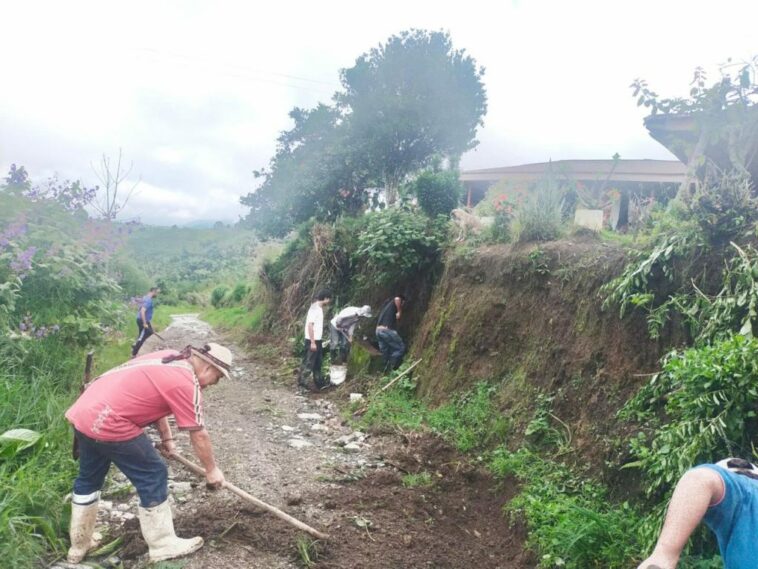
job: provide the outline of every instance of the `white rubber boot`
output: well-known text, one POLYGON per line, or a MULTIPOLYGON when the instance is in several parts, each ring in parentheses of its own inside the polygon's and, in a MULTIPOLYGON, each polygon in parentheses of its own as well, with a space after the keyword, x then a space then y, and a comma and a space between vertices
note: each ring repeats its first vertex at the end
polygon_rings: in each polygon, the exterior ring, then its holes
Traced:
POLYGON ((150 508, 139 508, 139 518, 142 534, 149 547, 149 557, 151 562, 175 558, 193 553, 202 547, 204 541, 200 536, 187 539, 180 538, 175 535, 171 510, 167 499, 160 505, 150 508))
POLYGON ((68 552, 67 559, 68 563, 78 563, 84 559, 88 551, 98 545, 97 541, 93 539, 94 531, 97 515, 99 500, 97 498, 94 502, 84 505, 72 503, 72 510, 70 528, 70 534, 71 546, 68 552))

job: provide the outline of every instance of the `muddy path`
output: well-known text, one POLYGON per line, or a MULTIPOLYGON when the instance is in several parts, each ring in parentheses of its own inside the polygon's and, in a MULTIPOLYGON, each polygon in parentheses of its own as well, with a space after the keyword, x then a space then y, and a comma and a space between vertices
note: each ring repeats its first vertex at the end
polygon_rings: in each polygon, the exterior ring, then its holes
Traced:
MULTIPOLYGON (((509 525, 501 511, 509 490, 497 486, 486 474, 468 463, 448 447, 432 437, 403 434, 373 436, 353 430, 341 418, 335 401, 348 401, 349 382, 323 398, 312 394, 305 396, 296 393, 294 377, 270 358, 255 357, 221 336, 194 315, 179 315, 162 334, 165 342, 152 337, 142 351, 217 341, 230 347, 234 354, 232 378, 204 391, 206 425, 211 435, 218 464, 229 481, 331 536, 327 542, 318 542, 267 513, 245 504, 229 491, 207 491, 202 481, 177 464, 170 465, 170 485, 178 536, 202 535, 207 543, 198 553, 165 567, 192 569, 209 568, 293 569, 306 567, 321 568, 519 568, 534 567, 533 559, 523 552, 523 531, 509 525), (406 474, 420 474, 424 484, 406 488, 402 479, 406 474)), ((112 482, 116 489, 101 514, 110 534, 126 538, 119 554, 126 568, 145 568, 147 547, 141 537, 136 518, 136 497, 123 489, 125 480, 116 472, 112 482)), ((194 460, 186 433, 177 433, 178 451, 194 460)), ((281 363, 292 362, 285 356, 274 356, 281 363)))

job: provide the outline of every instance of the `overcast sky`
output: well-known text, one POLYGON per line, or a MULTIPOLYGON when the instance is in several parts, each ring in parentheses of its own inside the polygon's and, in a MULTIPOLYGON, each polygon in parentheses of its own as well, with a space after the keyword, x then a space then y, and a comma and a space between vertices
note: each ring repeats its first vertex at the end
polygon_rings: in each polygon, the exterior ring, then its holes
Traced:
POLYGON ((0 170, 5 173, 11 163, 23 164, 36 181, 55 173, 95 184, 91 165, 104 153, 117 154, 119 147, 134 166, 132 178, 142 180, 124 217, 138 216, 147 223, 180 224, 199 219, 235 221, 244 211, 238 199, 256 186, 251 172, 268 164, 279 132, 292 126, 286 114, 294 106, 310 107, 328 100, 339 86, 338 69, 351 66, 355 58, 391 35, 413 27, 449 31, 457 48, 465 48, 486 70, 489 110, 479 134, 480 146, 463 157, 464 170, 570 158, 608 158, 618 151, 622 158, 672 158, 642 127, 644 112, 636 107, 628 86, 635 77, 643 77, 663 96, 686 95, 693 69, 699 64, 711 69, 728 57, 745 60, 758 52, 758 1, 539 0, 489 1, 272 1, 49 1, 19 0, 2 2, 0 42, 0 170))

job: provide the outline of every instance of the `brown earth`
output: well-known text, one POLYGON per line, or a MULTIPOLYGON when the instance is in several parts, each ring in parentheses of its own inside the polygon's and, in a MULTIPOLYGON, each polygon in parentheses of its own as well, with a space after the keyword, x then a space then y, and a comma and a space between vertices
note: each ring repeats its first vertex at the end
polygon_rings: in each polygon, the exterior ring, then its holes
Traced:
POLYGON ((662 338, 651 341, 642 312, 636 311, 621 320, 616 306, 603 310, 601 287, 621 273, 629 259, 628 249, 593 236, 581 235, 560 241, 515 247, 502 245, 449 253, 445 268, 412 343, 412 357, 425 360, 417 373, 420 394, 431 402, 441 402, 472 387, 479 380, 499 385, 498 404, 514 425, 509 444, 518 445, 527 423, 533 418, 538 401, 549 399, 552 425, 569 440, 575 461, 603 470, 607 462, 624 463, 626 447, 615 447, 608 442, 623 438, 625 426, 615 419, 617 410, 657 369, 662 354, 682 341, 667 328, 662 338))
MULTIPOLYGON (((500 487, 490 477, 440 441, 427 435, 357 435, 357 450, 347 452, 338 439, 356 435, 342 420, 333 401, 346 402, 351 383, 329 393, 329 399, 295 394, 291 358, 260 347, 261 358, 244 353, 234 345, 235 359, 233 378, 205 391, 205 413, 218 461, 228 480, 331 536, 327 542, 316 541, 274 517, 246 504, 227 491, 207 491, 201 481, 174 463, 171 468, 176 529, 179 536, 202 535, 207 544, 194 555, 163 567, 175 569, 224 568, 286 569, 304 567, 340 569, 367 568, 434 568, 527 569, 535 566, 535 560, 523 550, 524 532, 518 525, 511 527, 501 511, 512 487, 500 487), (429 486, 404 487, 404 474, 428 473, 429 486), (297 417, 303 413, 319 413, 320 419, 297 417), (177 492, 181 482, 192 482, 192 488, 177 492), (292 448, 292 440, 301 441, 302 448, 292 448), (309 563, 297 549, 308 551, 309 563)), ((145 568, 147 547, 140 535, 136 518, 119 525, 110 519, 108 532, 125 538, 119 554, 126 568, 145 568)), ((191 316, 178 318, 163 334, 171 348, 219 339, 208 326, 191 316)), ((178 434, 179 450, 188 457, 192 456, 185 434, 178 434)), ((135 495, 112 499, 129 505, 136 514, 135 495)), ((164 347, 152 339, 145 349, 164 347)))

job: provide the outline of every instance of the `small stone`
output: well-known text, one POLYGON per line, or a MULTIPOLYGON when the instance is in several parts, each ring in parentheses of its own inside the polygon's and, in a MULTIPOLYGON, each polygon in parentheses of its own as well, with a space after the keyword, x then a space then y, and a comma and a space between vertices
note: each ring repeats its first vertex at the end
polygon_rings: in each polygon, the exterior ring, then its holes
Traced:
POLYGON ((287 425, 282 425, 281 428, 283 430, 286 432, 291 432, 296 430, 295 428, 287 425))
POLYGON ((111 501, 105 500, 101 500, 99 504, 99 507, 104 510, 112 510, 113 508, 113 502, 111 501))
POLYGON ((350 402, 355 402, 360 401, 364 398, 363 394, 359 393, 350 393, 349 398, 350 402))
POLYGON ((358 452, 362 449, 361 448, 359 444, 355 442, 350 442, 343 447, 345 451, 353 453, 358 452))
POLYGON ((182 494, 186 494, 192 490, 192 486, 190 482, 174 482, 171 484, 171 488, 174 494, 178 495, 182 494))
POLYGON ((312 446, 312 443, 302 439, 294 438, 288 440, 288 445, 293 448, 297 449, 301 449, 312 446))
POLYGON ((303 499, 301 495, 293 495, 286 498, 286 504, 289 506, 296 506, 302 503, 303 499))
POLYGON ((130 520, 135 519, 136 515, 130 512, 124 512, 122 515, 123 519, 127 521, 130 520))
POLYGON ((314 431, 328 431, 329 429, 325 425, 320 423, 316 423, 311 426, 311 430, 314 431))
POLYGON ((130 504, 126 503, 122 503, 115 506, 115 510, 116 509, 120 511, 123 512, 130 510, 131 508, 130 504))
POLYGON ((297 417, 302 420, 310 420, 319 421, 323 420, 323 416, 317 413, 299 413, 298 412, 297 417))

